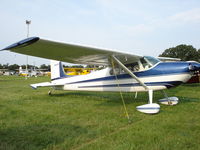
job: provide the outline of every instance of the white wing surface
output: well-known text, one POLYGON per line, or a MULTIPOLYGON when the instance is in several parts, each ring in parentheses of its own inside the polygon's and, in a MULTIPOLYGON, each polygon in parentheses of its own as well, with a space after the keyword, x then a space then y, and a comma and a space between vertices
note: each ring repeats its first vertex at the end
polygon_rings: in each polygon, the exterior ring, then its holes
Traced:
POLYGON ((181 61, 181 59, 180 58, 176 58, 166 57, 156 57, 161 61, 165 61, 163 62, 172 61, 181 61))
POLYGON ((13 52, 29 55, 39 57, 50 59, 57 60, 65 62, 80 64, 84 64, 103 65, 109 65, 109 60, 111 55, 113 55, 119 59, 123 64, 127 64, 131 62, 136 61, 141 58, 141 56, 124 53, 113 51, 102 49, 88 47, 63 43, 41 39, 38 37, 32 37, 25 39, 11 45, 1 50, 9 50, 13 52))

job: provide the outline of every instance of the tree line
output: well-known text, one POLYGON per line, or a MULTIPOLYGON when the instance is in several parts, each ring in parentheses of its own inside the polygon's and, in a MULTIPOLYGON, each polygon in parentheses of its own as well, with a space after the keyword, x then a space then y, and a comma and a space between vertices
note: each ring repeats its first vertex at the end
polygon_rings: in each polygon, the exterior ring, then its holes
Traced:
MULTIPOLYGON (((18 70, 21 65, 22 69, 26 69, 26 65, 11 64, 11 65, 7 63, 8 64, 0 64, 0 69, 7 69, 13 71, 14 71, 18 70)), ((50 69, 50 66, 48 65, 42 64, 44 65, 38 66, 40 67, 32 65, 27 65, 27 68, 30 69, 50 69)))
MULTIPOLYGON (((21 65, 22 69, 26 69, 26 65, 11 64, 10 66, 7 62, 7 64, 0 64, 0 69, 4 69, 12 71, 17 71, 21 65)), ((43 65, 38 66, 40 67, 32 65, 27 65, 27 68, 30 69, 41 69, 45 70, 50 71, 50 65, 42 64, 43 65)), ((84 68, 84 66, 80 65, 74 65, 70 66, 66 65, 63 65, 64 68, 84 68)))
POLYGON ((179 58, 183 61, 195 61, 200 62, 200 49, 197 49, 192 46, 192 45, 181 44, 179 45, 178 46, 166 49, 163 53, 158 56, 162 57, 166 57, 179 58))

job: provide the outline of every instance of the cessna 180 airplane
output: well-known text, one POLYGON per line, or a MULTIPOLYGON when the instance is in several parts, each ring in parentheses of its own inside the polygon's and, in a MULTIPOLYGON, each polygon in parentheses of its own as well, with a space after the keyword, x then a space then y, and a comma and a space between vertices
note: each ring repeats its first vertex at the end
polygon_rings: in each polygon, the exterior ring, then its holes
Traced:
MULTIPOLYGON (((179 85, 186 82, 190 79, 194 72, 200 70, 200 64, 196 62, 162 62, 158 59, 150 56, 140 56, 126 53, 82 46, 63 43, 46 40, 38 37, 31 37, 13 44, 1 50, 9 50, 13 52, 34 56, 51 59, 51 82, 46 82, 29 85, 36 90, 39 87, 52 87, 57 90, 67 90, 90 91, 109 91, 132 92, 148 92, 149 97, 148 104, 137 106, 137 110, 141 112, 151 114, 158 113, 160 109, 160 105, 156 103, 153 103, 153 91, 161 90, 162 91, 179 85), (64 73, 62 65, 60 61, 79 64, 100 65, 107 66, 104 69, 95 71, 86 75, 69 76, 64 73)), ((159 100, 160 103, 170 105, 174 105, 178 103, 178 97, 168 97, 163 91, 165 98, 159 100)))

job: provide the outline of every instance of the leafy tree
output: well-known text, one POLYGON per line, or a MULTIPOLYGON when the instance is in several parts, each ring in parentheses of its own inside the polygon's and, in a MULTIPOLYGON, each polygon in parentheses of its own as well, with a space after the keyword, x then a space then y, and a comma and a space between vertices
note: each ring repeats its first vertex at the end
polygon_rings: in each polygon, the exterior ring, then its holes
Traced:
POLYGON ((8 69, 9 65, 8 62, 7 64, 3 64, 3 69, 8 69))
POLYGON ((198 56, 200 56, 200 49, 198 49, 198 56))
POLYGON ((184 61, 190 61, 188 60, 192 61, 190 60, 196 61, 200 61, 200 50, 198 50, 191 45, 190 45, 180 44, 182 45, 178 45, 178 46, 167 49, 160 55, 158 56, 162 57, 166 57, 179 58, 184 61))
POLYGON ((40 69, 48 69, 48 66, 46 64, 42 64, 40 67, 40 69))
POLYGON ((43 69, 50 71, 50 65, 43 64, 38 68, 43 69))
POLYGON ((71 68, 85 68, 81 65, 71 65, 73 66, 68 66, 71 68))
MULTIPOLYGON (((13 71, 14 71, 18 70, 20 66, 23 68, 21 69, 26 69, 26 66, 26 65, 22 65, 15 64, 9 65, 8 63, 6 64, 0 64, 0 69, 7 69, 13 71)), ((30 69, 38 69, 38 67, 37 66, 29 65, 27 66, 29 70, 30 69)), ((47 67, 49 67, 48 65, 47 67)))
POLYGON ((19 70, 19 65, 15 64, 11 65, 9 65, 8 68, 9 70, 16 71, 18 68, 19 70))
POLYGON ((97 66, 93 65, 87 65, 86 68, 97 68, 97 66))
POLYGON ((69 66, 67 65, 63 65, 64 68, 69 68, 69 66))
MULTIPOLYGON (((27 65, 28 70, 29 69, 38 68, 38 67, 31 65, 27 65)), ((26 65, 21 65, 22 69, 26 69, 26 65)))

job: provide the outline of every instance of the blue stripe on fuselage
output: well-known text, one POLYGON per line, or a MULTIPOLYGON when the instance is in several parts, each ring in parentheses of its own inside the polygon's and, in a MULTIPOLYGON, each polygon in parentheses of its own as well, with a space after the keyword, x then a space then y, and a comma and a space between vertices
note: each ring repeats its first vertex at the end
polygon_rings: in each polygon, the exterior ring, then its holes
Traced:
MULTIPOLYGON (((167 86, 165 87, 169 88, 180 85, 181 84, 183 83, 180 81, 170 81, 168 82, 146 82, 145 85, 150 86, 167 86)), ((120 85, 116 84, 100 85, 84 86, 79 86, 79 88, 88 88, 103 87, 119 87, 117 86, 122 87, 129 87, 138 86, 142 86, 138 83, 129 83, 127 84, 118 84, 120 85)))
MULTIPOLYGON (((188 65, 189 67, 189 63, 185 62, 161 62, 154 67, 148 70, 139 72, 134 72, 135 75, 140 78, 141 77, 159 76, 167 75, 176 74, 188 73, 189 72, 188 65)), ((90 82, 101 81, 116 80, 116 77, 113 75, 111 76, 104 77, 92 79, 79 81, 68 83, 69 84, 81 83, 90 82)), ((125 79, 132 78, 129 74, 119 74, 121 75, 117 75, 117 77, 120 81, 120 79, 125 79)))

